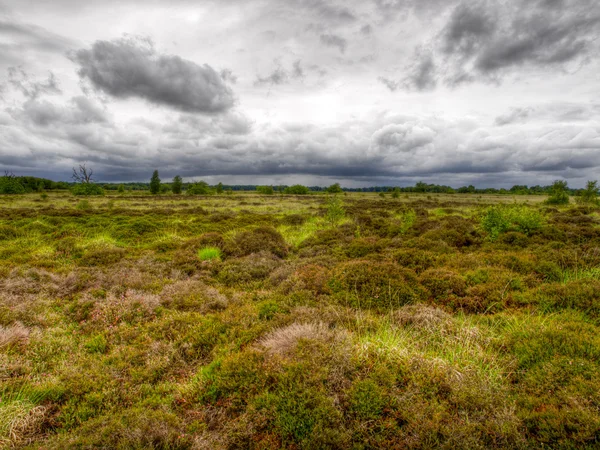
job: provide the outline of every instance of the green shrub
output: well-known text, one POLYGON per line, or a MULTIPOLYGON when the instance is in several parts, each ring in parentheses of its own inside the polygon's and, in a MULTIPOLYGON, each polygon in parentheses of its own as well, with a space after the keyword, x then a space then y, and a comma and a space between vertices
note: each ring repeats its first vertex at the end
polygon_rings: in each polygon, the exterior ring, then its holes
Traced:
POLYGON ((338 182, 334 184, 330 185, 326 190, 327 193, 334 194, 343 193, 343 190, 338 182))
POLYGON ((326 219, 332 226, 336 225, 339 221, 343 219, 345 215, 345 211, 343 207, 340 199, 336 196, 332 196, 327 200, 326 219))
POLYGON ((418 284, 416 275, 411 271, 396 264, 384 262, 364 261, 359 260, 340 264, 333 271, 333 275, 329 282, 330 289, 343 301, 347 301, 353 306, 379 309, 394 308, 423 299, 424 291, 418 284))
POLYGON ((198 258, 202 261, 220 261, 222 253, 218 247, 206 247, 198 250, 198 258))
POLYGON ((209 195, 213 194, 213 191, 212 191, 207 183, 203 181, 199 181, 201 182, 196 182, 188 186, 186 193, 188 195, 209 195))
POLYGON ((287 243, 281 234, 273 228, 269 227, 260 227, 250 231, 245 231, 237 235, 232 243, 228 247, 227 252, 237 256, 243 256, 264 251, 270 252, 279 257, 286 257, 288 250, 287 243))
POLYGON ((257 186, 256 188, 257 192, 263 195, 272 195, 274 194, 274 190, 272 186, 257 186))
POLYGON ((310 193, 310 191, 307 186, 299 185, 288 186, 284 191, 284 194, 297 195, 306 195, 310 193))
POLYGON ((0 194, 22 194, 26 193, 26 189, 16 177, 10 176, 0 176, 0 194))
POLYGON ((544 203, 551 205, 558 205, 569 204, 569 195, 567 191, 567 181, 557 180, 553 184, 550 190, 550 195, 544 203))
POLYGON ((86 266, 101 266, 113 264, 125 257, 126 251, 120 248, 99 248, 97 249, 92 249, 85 252, 81 258, 80 263, 86 266))
POLYGON ((181 176, 177 175, 173 178, 171 185, 172 193, 177 195, 182 193, 182 186, 183 184, 181 176))
POLYGON ((85 349, 90 353, 105 353, 108 347, 108 343, 105 336, 101 334, 98 334, 89 339, 85 344, 85 349))
POLYGON ((421 274, 419 278, 423 286, 427 288, 435 300, 436 299, 447 297, 451 295, 462 296, 466 295, 466 283, 463 277, 458 274, 446 269, 428 269, 421 274))
POLYGON ((524 206, 508 206, 499 205, 488 207, 485 211, 480 222, 482 229, 488 233, 490 239, 495 242, 499 235, 508 231, 515 231, 520 232, 528 236, 541 228, 544 222, 543 217, 540 212, 535 209, 524 206))

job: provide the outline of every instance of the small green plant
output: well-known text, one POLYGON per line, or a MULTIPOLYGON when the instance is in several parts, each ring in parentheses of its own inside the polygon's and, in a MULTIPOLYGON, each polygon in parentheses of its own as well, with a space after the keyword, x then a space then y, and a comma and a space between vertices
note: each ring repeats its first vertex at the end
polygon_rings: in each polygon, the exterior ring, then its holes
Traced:
POLYGON ((486 209, 480 221, 480 224, 483 230, 488 233, 490 240, 495 241, 499 235, 508 231, 517 231, 529 236, 543 225, 543 217, 537 210, 523 206, 506 206, 498 205, 492 206, 486 209))
POLYGON ((125 193, 125 189, 123 184, 120 184, 118 187, 117 191, 119 194, 123 194, 125 193))
POLYGON ((222 254, 221 250, 217 247, 206 247, 198 250, 198 258, 202 261, 220 261, 222 254))
POLYGON ((343 219, 345 215, 345 211, 340 200, 337 196, 333 196, 328 199, 327 206, 326 219, 332 226, 336 225, 339 221, 343 219))

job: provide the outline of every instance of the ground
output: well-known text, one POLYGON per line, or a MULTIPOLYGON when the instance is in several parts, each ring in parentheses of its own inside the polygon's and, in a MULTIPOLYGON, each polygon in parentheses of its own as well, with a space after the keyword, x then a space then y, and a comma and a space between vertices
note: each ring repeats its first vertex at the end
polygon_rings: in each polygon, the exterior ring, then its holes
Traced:
POLYGON ((239 193, 200 197, 126 193, 83 199, 64 192, 0 197, 0 447, 37 449, 92 448, 292 449, 353 448, 597 448, 600 444, 600 210, 574 204, 558 207, 544 205, 544 197, 402 194, 397 198, 370 193, 294 196, 239 193))

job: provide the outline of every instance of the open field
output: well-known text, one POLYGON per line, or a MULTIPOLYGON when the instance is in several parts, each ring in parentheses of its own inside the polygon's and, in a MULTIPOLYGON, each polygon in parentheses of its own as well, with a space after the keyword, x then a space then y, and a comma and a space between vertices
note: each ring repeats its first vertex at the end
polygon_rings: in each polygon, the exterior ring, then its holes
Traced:
POLYGON ((186 196, 115 195, 82 199, 59 193, 0 196, 0 447, 43 449, 84 448, 266 449, 379 448, 598 448, 600 441, 600 209, 573 205, 549 208, 541 196, 401 194, 399 198, 361 193, 339 195, 337 203, 325 195, 293 196, 238 194, 200 197, 186 196))

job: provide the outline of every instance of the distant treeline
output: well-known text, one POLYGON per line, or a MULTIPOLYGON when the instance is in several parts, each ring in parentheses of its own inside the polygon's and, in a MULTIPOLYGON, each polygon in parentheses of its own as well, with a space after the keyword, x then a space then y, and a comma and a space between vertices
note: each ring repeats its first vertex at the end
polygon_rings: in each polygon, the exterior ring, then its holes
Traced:
MULTIPOLYGON (((448 186, 419 182, 412 186, 405 187, 389 186, 376 186, 360 188, 340 188, 347 192, 363 192, 434 193, 452 194, 457 193, 484 194, 527 195, 546 195, 551 192, 552 186, 539 186, 515 185, 509 189, 483 188, 477 188, 472 185, 455 188, 448 186)), ((0 178, 0 194, 14 194, 49 191, 54 190, 70 190, 79 183, 72 182, 57 181, 30 176, 16 176, 7 174, 0 178)), ((107 191, 147 191, 150 187, 150 182, 106 183, 94 183, 107 191)), ((258 185, 230 185, 220 184, 220 190, 229 191, 260 191, 266 187, 258 185)), ((290 185, 272 185, 273 193, 289 192, 290 185)), ((311 192, 326 192, 331 187, 315 186, 307 186, 311 192)), ((171 190, 171 182, 160 183, 164 193, 171 190)), ((578 195, 583 189, 573 189, 567 187, 565 191, 572 195, 578 195)), ((187 191, 189 187, 195 186, 199 183, 182 183, 182 190, 187 191)), ((209 188, 217 188, 216 184, 209 188)))

